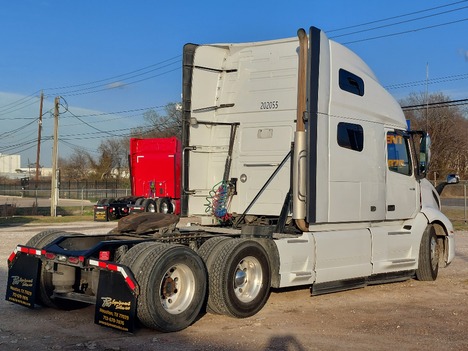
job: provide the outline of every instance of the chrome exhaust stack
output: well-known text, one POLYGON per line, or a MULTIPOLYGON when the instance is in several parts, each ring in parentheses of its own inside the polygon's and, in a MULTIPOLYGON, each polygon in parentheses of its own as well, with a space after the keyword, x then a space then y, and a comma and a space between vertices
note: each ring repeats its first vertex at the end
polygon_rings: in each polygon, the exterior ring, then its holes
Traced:
POLYGON ((294 139, 294 154, 292 168, 293 172, 293 210, 292 216, 298 228, 303 231, 308 231, 308 224, 306 221, 306 180, 307 158, 307 145, 304 118, 307 112, 306 110, 307 70, 308 48, 308 39, 305 30, 301 28, 298 30, 299 46, 298 79, 297 107, 296 128, 294 139))

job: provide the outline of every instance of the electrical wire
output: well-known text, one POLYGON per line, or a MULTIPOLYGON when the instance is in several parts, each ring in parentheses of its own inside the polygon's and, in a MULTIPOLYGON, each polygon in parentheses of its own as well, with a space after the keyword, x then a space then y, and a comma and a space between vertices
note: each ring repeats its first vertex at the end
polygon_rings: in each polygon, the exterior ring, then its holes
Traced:
POLYGON ((404 83, 400 83, 388 85, 385 86, 386 89, 390 90, 417 86, 429 84, 433 84, 442 83, 460 80, 467 79, 468 79, 468 73, 464 74, 461 74, 442 77, 434 78, 426 80, 422 80, 404 83))
MULTIPOLYGON (((84 91, 89 89, 83 89, 75 91, 67 92, 61 93, 63 94, 60 95, 69 97, 72 96, 77 96, 95 93, 119 88, 122 86, 108 87, 107 85, 107 87, 100 89, 93 90, 89 91, 84 91)), ((176 68, 168 71, 155 75, 134 81, 126 83, 125 86, 126 86, 139 83, 144 81, 158 77, 172 72, 181 70, 181 66, 176 68)))
POLYGON ((433 17, 457 11, 468 8, 468 6, 465 6, 460 8, 445 11, 435 14, 433 14, 416 18, 412 19, 384 25, 352 32, 347 33, 330 37, 334 39, 345 36, 347 36, 361 33, 375 30, 390 27, 399 25, 419 20, 433 17))
POLYGON ((412 33, 428 29, 431 29, 444 26, 463 22, 468 20, 468 18, 463 18, 465 19, 456 20, 439 24, 423 27, 408 30, 400 32, 387 34, 368 38, 351 41, 343 43, 343 44, 347 45, 357 43, 379 39, 390 37, 397 36, 405 34, 412 33))
POLYGON ((402 106, 401 108, 406 111, 422 109, 429 108, 439 108, 446 107, 459 106, 468 105, 468 99, 460 99, 458 100, 454 100, 438 102, 421 104, 415 105, 406 106, 402 106))
MULTIPOLYGON (((102 79, 89 82, 59 87, 44 89, 47 90, 61 90, 95 84, 113 80, 119 78, 139 72, 143 71, 149 68, 155 67, 171 61, 175 59, 179 59, 177 62, 179 62, 182 55, 178 55, 159 62, 142 68, 138 69, 125 73, 102 79)), ((145 73, 153 72, 154 71, 158 69, 153 69, 145 73)), ((139 75, 146 74, 144 73, 143 73, 139 75)))
POLYGON ((328 30, 325 32, 329 33, 356 28, 369 25, 387 21, 391 20, 405 17, 410 16, 417 14, 431 11, 455 5, 462 3, 468 2, 468 0, 464 0, 448 4, 434 7, 426 9, 408 13, 377 20, 349 26, 336 29, 328 30))
POLYGON ((0 132, 0 137, 5 138, 16 133, 21 131, 21 132, 25 131, 23 130, 30 125, 31 125, 37 121, 38 121, 38 118, 36 118, 36 119, 17 128, 12 130, 1 133, 0 132))

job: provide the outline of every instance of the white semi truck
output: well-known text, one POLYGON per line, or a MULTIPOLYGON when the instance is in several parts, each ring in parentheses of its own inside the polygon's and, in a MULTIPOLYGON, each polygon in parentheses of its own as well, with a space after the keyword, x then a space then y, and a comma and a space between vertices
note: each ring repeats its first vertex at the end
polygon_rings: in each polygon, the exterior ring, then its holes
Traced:
POLYGON ((311 27, 308 35, 302 28, 294 38, 243 44, 185 45, 183 62, 183 93, 182 216, 197 218, 197 225, 175 228, 179 216, 172 214, 146 213, 131 215, 119 221, 117 228, 104 235, 86 235, 49 230, 38 234, 25 245, 18 245, 9 259, 9 275, 6 299, 32 308, 36 304, 68 309, 95 304, 95 323, 132 332, 137 319, 145 326, 165 332, 177 331, 187 327, 206 311, 240 318, 252 316, 265 305, 271 288, 309 286, 313 295, 407 279, 436 280, 439 266, 447 266, 454 258, 454 231, 451 223, 441 211, 439 194, 425 178, 429 164, 430 144, 427 133, 409 130, 400 106, 379 83, 370 68, 349 49, 331 40, 319 29, 311 27))

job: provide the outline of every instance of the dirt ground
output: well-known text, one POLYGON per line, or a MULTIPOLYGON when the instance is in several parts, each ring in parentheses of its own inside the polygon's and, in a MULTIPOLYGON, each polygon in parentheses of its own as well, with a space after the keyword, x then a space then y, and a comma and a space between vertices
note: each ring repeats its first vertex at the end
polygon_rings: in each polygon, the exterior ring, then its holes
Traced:
MULTIPOLYGON (((245 319, 235 319, 223 316, 206 314, 188 328, 180 332, 168 334, 160 333, 140 327, 133 335, 94 325, 94 307, 68 312, 44 308, 28 309, 4 300, 7 278, 7 258, 17 244, 24 244, 30 237, 46 228, 32 225, 0 228, 0 339, 0 350, 25 350, 29 351, 56 350, 77 351, 96 350, 119 351, 166 350, 253 350, 257 351, 276 350, 428 350, 468 350, 468 232, 456 232, 456 258, 450 266, 440 270, 438 279, 434 282, 422 282, 411 280, 400 283, 372 286, 362 289, 311 297, 308 288, 273 291, 265 307, 255 316, 245 319)), ((109 223, 83 223, 59 225, 66 230, 87 233, 105 233, 116 224, 109 223)))

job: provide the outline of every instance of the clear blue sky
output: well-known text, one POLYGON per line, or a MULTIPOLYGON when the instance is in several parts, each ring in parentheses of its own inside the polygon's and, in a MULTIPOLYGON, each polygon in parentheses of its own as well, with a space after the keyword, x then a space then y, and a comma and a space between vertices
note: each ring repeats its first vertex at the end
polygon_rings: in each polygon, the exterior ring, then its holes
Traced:
MULTIPOLYGON (((54 96, 63 95, 70 112, 61 115, 59 152, 62 157, 73 151, 73 144, 94 152, 102 139, 125 134, 128 129, 141 124, 143 110, 181 100, 181 57, 183 45, 188 42, 205 43, 258 41, 296 36, 297 28, 314 26, 325 30, 330 37, 352 49, 368 63, 384 86, 404 85, 390 91, 398 100, 412 92, 425 91, 426 67, 429 67, 429 92, 442 92, 454 99, 468 99, 468 1, 399 0, 385 1, 251 1, 238 0, 234 2, 196 1, 45 0, 4 1, 0 10, 0 154, 22 154, 22 165, 36 160, 37 116, 39 112, 39 91, 43 89, 46 96, 44 111, 51 110, 54 96), (96 111, 116 114, 96 115, 96 111)), ((46 139, 42 146, 41 165, 50 166, 52 143, 46 139)), ((44 116, 43 138, 49 139, 52 134, 52 117, 47 112, 44 116)))

